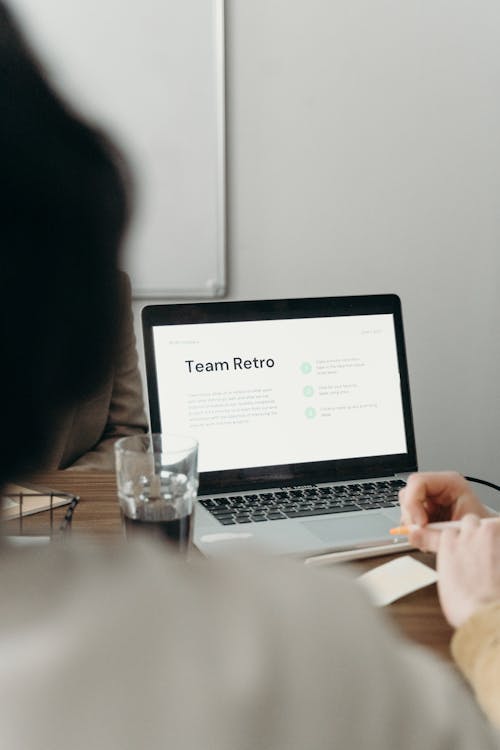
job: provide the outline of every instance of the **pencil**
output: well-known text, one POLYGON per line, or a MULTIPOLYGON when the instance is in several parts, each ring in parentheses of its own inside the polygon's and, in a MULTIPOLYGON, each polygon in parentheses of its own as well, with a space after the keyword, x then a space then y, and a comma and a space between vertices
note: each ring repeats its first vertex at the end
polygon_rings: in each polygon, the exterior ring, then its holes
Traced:
MULTIPOLYGON (((388 532, 394 536, 408 536, 413 531, 420 529, 430 529, 438 531, 448 529, 460 529, 462 526, 462 520, 455 520, 457 521, 439 522, 429 523, 423 527, 416 524, 412 524, 391 528, 388 532)), ((493 516, 495 517, 481 518, 480 523, 491 521, 498 521, 499 517, 493 516)))

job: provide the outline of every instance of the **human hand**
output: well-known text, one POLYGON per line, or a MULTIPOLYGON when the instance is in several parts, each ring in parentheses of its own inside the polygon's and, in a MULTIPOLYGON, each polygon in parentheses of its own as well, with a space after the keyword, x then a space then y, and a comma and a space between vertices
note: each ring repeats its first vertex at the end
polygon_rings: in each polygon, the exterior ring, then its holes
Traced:
POLYGON ((443 613, 450 624, 456 628, 460 626, 482 606, 491 602, 500 600, 500 519, 481 523, 477 515, 469 514, 463 517, 461 529, 447 529, 439 532, 437 556, 438 588, 439 597, 443 613))
POLYGON ((399 492, 399 498, 401 509, 401 523, 405 525, 415 524, 423 527, 411 532, 408 539, 412 545, 426 551, 437 551, 439 544, 441 532, 425 528, 427 523, 441 521, 458 520, 470 513, 474 514, 479 517, 487 517, 493 514, 482 504, 472 490, 468 482, 458 472, 448 472, 424 472, 413 474, 409 477, 406 486, 399 492))

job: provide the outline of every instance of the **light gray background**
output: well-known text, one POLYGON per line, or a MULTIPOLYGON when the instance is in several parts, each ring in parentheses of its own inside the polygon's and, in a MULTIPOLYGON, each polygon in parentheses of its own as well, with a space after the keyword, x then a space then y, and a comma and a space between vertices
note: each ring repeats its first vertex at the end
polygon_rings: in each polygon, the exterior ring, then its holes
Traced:
POLYGON ((451 468, 499 482, 499 373, 500 183, 500 6, 497 1, 420 0, 226 0, 229 291, 231 299, 394 292, 402 296, 419 460, 422 468, 451 468))

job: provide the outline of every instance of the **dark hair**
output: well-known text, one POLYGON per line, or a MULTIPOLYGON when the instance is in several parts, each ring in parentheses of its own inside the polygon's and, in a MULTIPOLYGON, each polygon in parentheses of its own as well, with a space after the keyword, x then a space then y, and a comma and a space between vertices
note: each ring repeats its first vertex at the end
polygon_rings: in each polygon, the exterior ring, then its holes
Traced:
POLYGON ((0 0, 0 361, 3 373, 0 395, 0 483, 39 465, 62 410, 92 392, 106 373, 112 359, 118 311, 117 260, 129 209, 123 163, 115 149, 104 136, 89 126, 67 108, 51 88, 26 45, 10 14, 0 0))

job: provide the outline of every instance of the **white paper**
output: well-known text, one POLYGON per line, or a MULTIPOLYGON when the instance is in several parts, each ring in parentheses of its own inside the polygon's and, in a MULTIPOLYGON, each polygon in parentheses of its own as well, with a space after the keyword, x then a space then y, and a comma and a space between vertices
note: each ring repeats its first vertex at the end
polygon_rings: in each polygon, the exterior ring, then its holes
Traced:
POLYGON ((420 562, 409 556, 405 556, 396 558, 365 573, 358 578, 358 582, 367 592, 373 603, 377 606, 384 606, 412 592, 436 582, 438 578, 436 571, 420 562))

